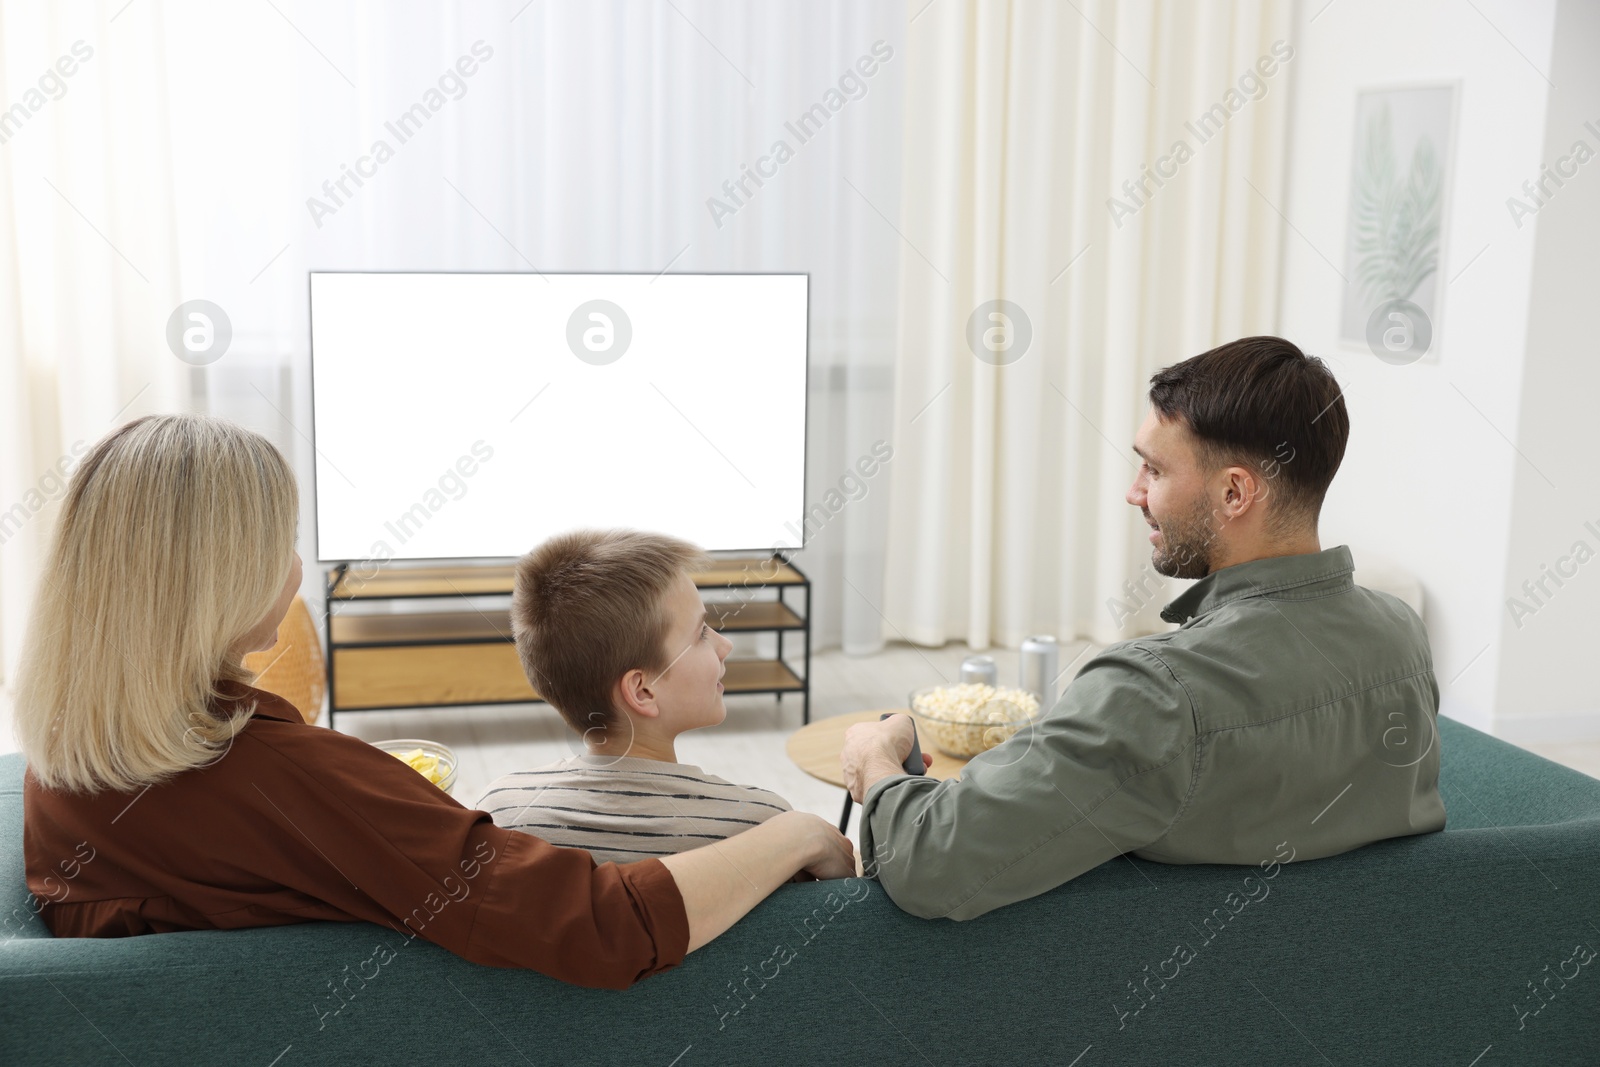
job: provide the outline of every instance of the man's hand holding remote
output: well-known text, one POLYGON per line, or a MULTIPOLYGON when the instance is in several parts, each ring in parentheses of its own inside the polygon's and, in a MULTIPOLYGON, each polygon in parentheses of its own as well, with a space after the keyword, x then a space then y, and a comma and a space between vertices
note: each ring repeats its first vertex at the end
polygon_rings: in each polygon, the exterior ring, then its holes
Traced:
MULTIPOLYGON (((880 779, 907 773, 902 764, 909 755, 916 740, 914 723, 908 714, 895 714, 879 721, 857 724, 847 729, 840 757, 847 789, 856 803, 861 803, 868 789, 880 779)), ((932 756, 923 753, 924 768, 932 765, 932 756)))

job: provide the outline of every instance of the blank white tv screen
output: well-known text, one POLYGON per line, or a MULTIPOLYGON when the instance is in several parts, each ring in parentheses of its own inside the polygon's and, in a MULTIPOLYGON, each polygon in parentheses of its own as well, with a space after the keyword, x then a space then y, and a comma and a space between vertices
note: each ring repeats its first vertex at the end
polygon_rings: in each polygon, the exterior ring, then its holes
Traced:
POLYGON ((808 280, 805 274, 727 275, 352 273, 313 272, 310 281, 318 558, 322 561, 507 557, 520 555, 551 535, 580 526, 637 528, 673 534, 713 551, 799 547, 803 532, 808 280))

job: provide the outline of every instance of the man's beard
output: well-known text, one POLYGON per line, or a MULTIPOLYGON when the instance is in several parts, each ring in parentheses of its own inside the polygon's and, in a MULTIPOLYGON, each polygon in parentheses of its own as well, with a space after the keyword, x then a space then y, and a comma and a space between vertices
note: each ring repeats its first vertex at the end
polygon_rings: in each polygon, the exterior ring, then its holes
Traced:
MULTIPOLYGON (((1152 550, 1152 565, 1157 572, 1168 577, 1188 579, 1205 577, 1211 570, 1211 548, 1215 536, 1211 526, 1211 517, 1203 501, 1198 501, 1181 518, 1173 517, 1159 523, 1161 544, 1152 550)), ((1146 513, 1147 522, 1152 517, 1146 513)))

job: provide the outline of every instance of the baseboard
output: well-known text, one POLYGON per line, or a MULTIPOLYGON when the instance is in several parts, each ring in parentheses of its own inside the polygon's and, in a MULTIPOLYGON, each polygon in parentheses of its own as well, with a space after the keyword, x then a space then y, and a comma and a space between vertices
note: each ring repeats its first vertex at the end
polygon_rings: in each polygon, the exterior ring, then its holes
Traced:
POLYGON ((1494 734, 1492 715, 1472 705, 1454 698, 1449 693, 1441 694, 1439 713, 1482 732, 1494 734))
POLYGON ((1497 737, 1514 744, 1545 744, 1571 742, 1600 742, 1600 710, 1577 712, 1496 718, 1492 731, 1497 737))

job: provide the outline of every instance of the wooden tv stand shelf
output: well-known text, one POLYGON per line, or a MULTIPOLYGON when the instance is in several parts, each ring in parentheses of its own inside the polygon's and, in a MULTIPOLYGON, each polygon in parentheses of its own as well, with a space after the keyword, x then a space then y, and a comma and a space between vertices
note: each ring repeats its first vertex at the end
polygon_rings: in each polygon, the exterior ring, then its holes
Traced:
MULTIPOLYGON (((460 564, 413 567, 389 566, 363 578, 341 564, 326 573, 325 635, 330 727, 334 727, 337 713, 400 708, 534 702, 541 700, 525 676, 513 644, 508 604, 480 609, 466 598, 510 596, 513 566, 460 564), (434 600, 439 610, 373 613, 334 609, 338 605, 379 605, 434 600)), ((774 693, 780 702, 785 692, 802 694, 803 722, 809 722, 810 627, 811 595, 809 578, 781 556, 719 559, 694 577, 701 590, 743 590, 750 595, 734 601, 707 601, 711 626, 725 633, 776 633, 776 659, 727 659, 724 694, 774 693), (804 636, 804 676, 797 674, 783 658, 784 635, 795 630, 804 636), (790 590, 804 591, 803 615, 786 602, 790 590)))

